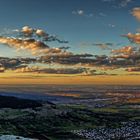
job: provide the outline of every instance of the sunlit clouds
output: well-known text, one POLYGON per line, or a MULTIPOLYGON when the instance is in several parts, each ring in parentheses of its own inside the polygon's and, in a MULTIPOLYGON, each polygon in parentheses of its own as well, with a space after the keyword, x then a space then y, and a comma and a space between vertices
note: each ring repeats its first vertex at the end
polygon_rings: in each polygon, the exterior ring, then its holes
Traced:
MULTIPOLYGON (((102 50, 108 51, 108 55, 95 55, 91 53, 80 53, 78 54, 74 52, 69 51, 69 47, 65 46, 59 47, 52 47, 50 43, 52 42, 56 42, 60 44, 67 44, 70 42, 63 40, 61 40, 55 36, 53 36, 41 29, 36 29, 25 25, 22 29, 16 29, 16 35, 13 34, 14 37, 6 36, 0 36, 0 43, 5 45, 16 50, 17 52, 20 51, 29 52, 31 56, 27 58, 23 56, 18 58, 14 58, 2 57, 0 59, 0 71, 3 72, 10 70, 16 73, 36 73, 41 74, 39 73, 50 74, 73 74, 94 75, 101 74, 107 75, 106 71, 113 71, 119 69, 124 68, 124 70, 130 72, 130 66, 134 67, 133 70, 140 62, 140 51, 139 47, 128 46, 124 46, 115 49, 115 44, 107 42, 105 43, 95 43, 89 44, 93 46, 98 47, 102 50)), ((135 44, 139 44, 140 36, 138 33, 134 34, 128 33, 121 38, 126 37, 131 42, 135 44)))
POLYGON ((133 8, 132 13, 133 16, 138 20, 140 20, 140 7, 135 7, 137 8, 133 8))
MULTIPOLYGON (((17 57, 0 57, 0 72, 3 73, 10 71, 14 73, 25 73, 50 74, 85 75, 91 76, 98 75, 110 75, 114 74, 119 75, 120 71, 128 74, 132 72, 138 72, 140 68, 140 33, 136 33, 126 32, 119 35, 120 42, 122 42, 124 39, 126 43, 121 44, 117 43, 110 39, 104 41, 104 35, 99 37, 98 41, 94 40, 94 35, 98 34, 98 32, 94 32, 90 38, 93 38, 93 42, 89 43, 86 39, 80 42, 81 46, 77 46, 70 43, 71 39, 65 35, 66 40, 61 39, 58 35, 51 35, 48 31, 38 27, 37 28, 27 25, 17 29, 12 29, 11 33, 1 34, 0 39, 0 44, 4 44, 4 47, 8 47, 12 49, 17 53, 22 52, 22 55, 17 57), (101 53, 96 53, 98 49, 101 53), (27 52, 29 54, 28 57, 26 56, 27 52), (81 49, 83 51, 76 51, 81 49), (87 53, 86 49, 88 49, 87 53), (90 49, 93 51, 89 51, 90 49)), ((81 8, 72 11, 73 16, 89 17, 93 17, 93 11, 89 10, 89 11, 84 10, 81 8)), ((128 10, 128 12, 132 18, 135 17, 139 22, 140 18, 140 8, 136 7, 131 9, 131 15, 128 10)), ((117 29, 116 22, 114 25, 110 20, 107 29, 106 27, 105 33, 111 30, 117 29)), ((122 7, 127 7, 131 0, 124 0, 118 4, 122 7)), ((96 14, 101 17, 105 19, 108 15, 107 15, 99 10, 96 14)), ((116 2, 111 0, 103 0, 104 3, 108 2, 109 3, 116 2)), ((114 37, 117 35, 115 34, 112 36, 114 37)), ((83 35, 85 38, 86 34, 83 35)))

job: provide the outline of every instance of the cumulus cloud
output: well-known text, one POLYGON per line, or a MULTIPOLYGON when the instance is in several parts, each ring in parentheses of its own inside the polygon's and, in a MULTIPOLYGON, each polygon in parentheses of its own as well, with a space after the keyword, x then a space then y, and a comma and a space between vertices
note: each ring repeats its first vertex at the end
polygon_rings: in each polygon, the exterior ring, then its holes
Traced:
MULTIPOLYGON (((17 51, 21 51, 23 50, 31 52, 31 54, 37 56, 38 59, 34 62, 45 63, 51 63, 68 64, 72 65, 76 64, 81 63, 87 64, 85 63, 91 63, 94 61, 92 57, 94 56, 90 54, 75 54, 66 50, 70 49, 69 48, 68 46, 64 46, 55 48, 48 46, 48 42, 53 41, 57 41, 60 43, 67 43, 66 41, 60 40, 55 36, 52 36, 48 34, 44 31, 40 29, 35 29, 28 26, 26 26, 21 29, 21 30, 16 31, 20 34, 14 37, 9 37, 1 36, 0 39, 0 43, 16 49, 17 51)), ((19 64, 18 66, 20 66, 19 64)), ((23 68, 24 70, 24 67, 23 68)))
POLYGON ((34 58, 14 58, 0 57, 0 68, 5 70, 12 69, 12 70, 18 68, 26 67, 28 64, 37 62, 38 61, 34 58))
POLYGON ((4 37, 0 37, 0 43, 3 44, 7 45, 14 48, 18 50, 25 50, 30 51, 33 55, 37 55, 51 53, 56 53, 61 52, 61 49, 57 48, 49 48, 49 46, 48 46, 42 42, 40 41, 38 41, 34 39, 24 39, 14 38, 4 37))
MULTIPOLYGON (((52 47, 50 42, 55 41, 59 42, 60 43, 67 43, 67 41, 60 40, 55 36, 49 35, 48 33, 41 29, 37 29, 29 27, 30 26, 26 26, 21 29, 16 31, 18 33, 14 36, 16 37, 0 36, 0 43, 8 46, 14 48, 19 51, 21 50, 25 50, 31 52, 31 54, 36 56, 36 58, 6 58, 0 57, 0 71, 4 71, 8 69, 16 70, 14 71, 17 72, 28 72, 47 73, 68 74, 89 73, 93 73, 93 67, 100 66, 98 67, 103 67, 118 68, 123 67, 127 68, 127 67, 132 65, 133 66, 140 64, 140 51, 139 49, 132 46, 126 46, 119 49, 113 49, 112 51, 112 46, 113 48, 114 44, 109 42, 101 43, 88 43, 88 45, 96 46, 104 50, 111 50, 111 51, 111 55, 94 55, 86 53, 80 54, 76 54, 67 50, 70 48, 67 46, 58 47, 54 48, 52 47), (47 67, 47 64, 67 65, 71 66, 75 65, 75 68, 65 69, 55 69, 35 67, 31 67, 30 64, 34 65, 38 63, 40 63, 47 67), (87 69, 77 69, 76 66, 81 66, 85 68, 87 69), (90 67, 89 71, 87 68, 90 67), (49 41, 49 46, 48 44, 49 41)), ((127 37, 131 42, 138 44, 140 44, 140 34, 133 34, 129 33, 123 36, 127 37)))
POLYGON ((41 29, 37 29, 35 33, 36 33, 36 35, 40 36, 38 37, 46 36, 47 38, 48 34, 46 32, 41 29))
POLYGON ((124 37, 128 38, 128 39, 131 43, 140 44, 140 33, 134 33, 136 34, 129 33, 125 35, 121 35, 124 37))
POLYGON ((131 14, 132 12, 132 14, 136 19, 140 21, 140 7, 135 7, 137 8, 133 8, 131 14))
POLYGON ((21 28, 23 29, 16 29, 17 31, 17 33, 19 33, 18 37, 33 38, 44 41, 44 42, 47 41, 45 42, 52 41, 56 41, 60 43, 68 43, 68 41, 63 40, 59 39, 56 35, 51 35, 49 34, 45 31, 41 29, 32 28, 28 26, 24 26, 24 27, 21 28))
POLYGON ((17 32, 21 33, 20 36, 22 37, 23 36, 28 37, 32 37, 33 35, 36 36, 41 37, 45 37, 45 39, 47 39, 49 35, 43 30, 41 29, 35 29, 28 26, 24 26, 24 28, 23 26, 21 30, 18 29, 17 32))
POLYGON ((131 66, 129 65, 135 66, 140 64, 140 51, 139 47, 138 47, 127 46, 123 47, 119 49, 112 50, 112 54, 114 54, 110 57, 113 58, 113 62, 112 60, 111 63, 116 65, 118 64, 122 64, 120 65, 124 67, 131 66))
POLYGON ((30 27, 28 26, 24 26, 21 31, 25 36, 31 36, 32 35, 34 30, 30 27))
POLYGON ((44 30, 40 29, 35 29, 28 26, 24 26, 21 30, 17 30, 17 31, 19 34, 17 36, 13 37, 0 36, 0 43, 14 48, 18 50, 26 50, 30 52, 34 55, 45 55, 51 53, 59 53, 63 51, 63 48, 53 48, 48 46, 47 43, 50 42, 56 41, 60 43, 68 43, 68 41, 61 40, 54 36, 47 34, 44 30))
POLYGON ((128 55, 133 53, 133 48, 130 46, 125 46, 125 47, 118 49, 112 50, 112 53, 115 54, 127 54, 125 55, 129 54, 128 55))

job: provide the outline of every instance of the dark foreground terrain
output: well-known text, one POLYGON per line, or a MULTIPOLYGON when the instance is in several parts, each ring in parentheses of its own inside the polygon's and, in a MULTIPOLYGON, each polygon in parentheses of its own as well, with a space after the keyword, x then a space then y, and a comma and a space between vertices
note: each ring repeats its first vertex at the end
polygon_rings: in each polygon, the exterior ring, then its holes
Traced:
MULTIPOLYGON (((46 87, 50 91, 45 92, 45 95, 38 95, 40 100, 37 100, 33 95, 28 97, 33 97, 33 99, 27 99, 27 96, 21 97, 19 98, 15 97, 3 96, 5 95, 0 96, 0 135, 15 135, 43 140, 87 140, 85 139, 94 140, 134 140, 140 139, 140 100, 139 87, 120 87, 117 86, 113 87, 85 87, 81 88, 77 87, 46 87), (43 98, 46 96, 48 98, 43 98)), ((11 96, 16 96, 13 94, 11 89, 11 96)))

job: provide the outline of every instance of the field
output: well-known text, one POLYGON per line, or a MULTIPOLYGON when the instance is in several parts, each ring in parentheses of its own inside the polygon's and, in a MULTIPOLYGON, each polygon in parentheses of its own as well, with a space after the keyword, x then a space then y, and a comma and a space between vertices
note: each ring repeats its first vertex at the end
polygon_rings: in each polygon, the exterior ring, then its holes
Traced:
POLYGON ((3 135, 5 134, 16 135, 44 140, 81 140, 92 139, 96 140, 103 139, 107 140, 111 139, 117 140, 124 139, 140 138, 140 87, 138 86, 83 86, 77 85, 73 86, 48 85, 27 85, 13 86, 1 85, 0 92, 1 107, 0 112, 0 134, 3 135))

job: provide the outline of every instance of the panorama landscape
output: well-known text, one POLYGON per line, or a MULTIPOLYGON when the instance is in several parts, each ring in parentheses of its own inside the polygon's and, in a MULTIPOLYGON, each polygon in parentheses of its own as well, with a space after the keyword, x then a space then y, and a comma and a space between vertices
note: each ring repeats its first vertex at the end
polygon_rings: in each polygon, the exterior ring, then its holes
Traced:
POLYGON ((0 140, 140 140, 140 0, 0 0, 0 140))

